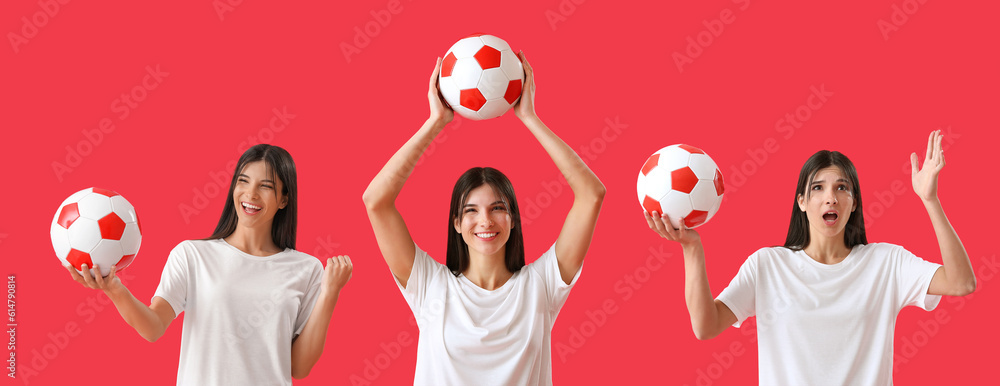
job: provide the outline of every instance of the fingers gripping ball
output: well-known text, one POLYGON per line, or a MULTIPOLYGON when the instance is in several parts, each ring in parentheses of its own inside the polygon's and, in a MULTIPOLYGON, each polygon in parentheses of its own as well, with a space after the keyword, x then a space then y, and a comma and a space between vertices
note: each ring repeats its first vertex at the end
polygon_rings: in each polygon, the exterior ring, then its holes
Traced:
POLYGON ((643 165, 638 175, 637 188, 639 204, 649 213, 656 212, 667 215, 675 228, 680 228, 680 219, 684 217, 685 225, 689 228, 695 228, 705 223, 716 214, 722 202, 724 190, 723 177, 715 162, 702 150, 689 145, 679 144, 665 147, 650 156, 643 165))
POLYGON ((517 102, 521 94, 524 78, 524 74, 520 59, 505 41, 495 36, 483 34, 475 34, 460 40, 452 46, 444 56, 439 77, 439 88, 445 100, 455 112, 464 117, 475 120, 489 119, 501 116, 517 102))
POLYGON ((79 271, 83 263, 92 268, 95 264, 100 267, 102 276, 107 276, 110 272, 111 266, 115 264, 117 272, 125 269, 132 261, 139 249, 141 241, 141 227, 134 208, 124 197, 113 191, 97 188, 88 188, 75 193, 62 202, 55 214, 50 229, 50 235, 56 255, 64 265, 71 265, 79 271))

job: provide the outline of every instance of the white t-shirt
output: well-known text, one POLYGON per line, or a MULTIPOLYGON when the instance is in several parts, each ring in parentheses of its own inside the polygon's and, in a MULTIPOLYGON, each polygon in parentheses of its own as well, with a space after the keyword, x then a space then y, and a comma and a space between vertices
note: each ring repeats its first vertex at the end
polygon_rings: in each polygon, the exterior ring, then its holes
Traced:
POLYGON ((406 287, 397 284, 415 316, 420 333, 418 343, 414 385, 551 385, 551 331, 553 324, 582 270, 578 271, 569 285, 562 282, 554 245, 538 259, 521 268, 501 287, 491 291, 479 287, 463 275, 456 276, 444 265, 432 259, 427 253, 416 247, 414 262, 406 287))
POLYGON ((185 312, 181 341, 177 385, 291 385, 291 347, 293 338, 302 330, 318 296, 323 272, 322 262, 312 256, 290 249, 265 257, 248 255, 221 239, 209 240, 191 240, 182 242, 170 252, 154 297, 161 297, 169 303, 176 315, 185 312))
POLYGON ((761 385, 882 385, 892 384, 893 335, 897 313, 905 306, 916 306, 929 311, 936 307, 942 297, 926 294, 932 277, 940 265, 920 259, 900 246, 884 243, 856 245, 842 262, 830 265, 819 263, 801 251, 793 251, 784 247, 762 248, 748 258, 730 284, 718 297, 737 317, 736 328, 749 317, 756 315, 759 347, 759 381, 761 385))

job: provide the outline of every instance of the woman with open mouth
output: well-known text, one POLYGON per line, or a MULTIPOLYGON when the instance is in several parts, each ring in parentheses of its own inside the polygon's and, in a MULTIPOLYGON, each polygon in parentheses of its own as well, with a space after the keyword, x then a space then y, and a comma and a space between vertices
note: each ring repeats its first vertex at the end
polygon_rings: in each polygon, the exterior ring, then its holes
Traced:
POLYGON ((791 219, 785 243, 780 247, 762 248, 748 258, 727 288, 714 301, 709 288, 705 265, 705 253, 698 232, 690 229, 673 229, 666 217, 656 213, 646 214, 648 225, 662 237, 679 242, 683 248, 685 261, 685 295, 693 329, 697 339, 712 339, 731 325, 738 327, 751 316, 757 316, 757 334, 759 346, 759 383, 770 385, 884 385, 892 383, 893 337, 897 313, 905 306, 916 306, 929 311, 935 308, 943 295, 964 296, 975 291, 976 281, 969 257, 957 234, 945 215, 937 195, 937 177, 945 165, 940 130, 930 134, 922 168, 915 153, 911 154, 912 186, 927 211, 938 240, 943 265, 927 262, 900 246, 886 243, 868 243, 864 225, 861 195, 857 173, 851 161, 839 152, 819 151, 807 160, 801 170, 794 198, 791 219))
POLYGON ((181 338, 180 357, 176 385, 291 385, 291 378, 305 378, 321 356, 334 309, 341 290, 351 277, 352 265, 348 256, 329 257, 325 270, 319 259, 295 250, 297 223, 297 180, 294 162, 288 152, 277 146, 261 144, 250 148, 239 158, 220 220, 213 234, 206 239, 183 241, 169 253, 158 287, 149 306, 135 298, 116 275, 114 265, 107 277, 101 277, 99 267, 83 268, 83 275, 67 265, 74 280, 89 288, 100 289, 111 299, 125 321, 150 343, 159 339, 178 314, 185 313, 181 338))
POLYGON ((437 263, 415 244, 395 204, 396 199, 424 150, 453 118, 453 111, 441 102, 436 83, 441 64, 440 57, 429 83, 430 118, 391 158, 371 182, 363 197, 379 247, 403 295, 415 316, 420 333, 418 343, 414 385, 546 385, 552 383, 550 334, 554 322, 579 274, 592 237, 606 188, 575 152, 541 122, 534 110, 533 70, 521 54, 525 75, 525 86, 514 112, 539 142, 565 177, 574 195, 574 201, 556 242, 534 262, 525 265, 520 213, 511 182, 494 168, 471 168, 460 177, 453 189, 448 222, 447 266, 437 263))

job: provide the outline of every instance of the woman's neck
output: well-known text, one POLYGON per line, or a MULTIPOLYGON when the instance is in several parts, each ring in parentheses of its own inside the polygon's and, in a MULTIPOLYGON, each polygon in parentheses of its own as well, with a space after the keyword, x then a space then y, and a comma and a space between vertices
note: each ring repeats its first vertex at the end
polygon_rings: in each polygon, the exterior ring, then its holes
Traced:
POLYGON ((238 226, 235 231, 230 235, 224 239, 227 243, 248 254, 255 256, 269 256, 281 252, 272 239, 270 226, 266 229, 260 228, 258 229, 238 226))
POLYGON ((810 235, 810 244, 803 249, 806 254, 811 258, 822 264, 836 264, 842 261, 848 256, 852 250, 845 245, 843 231, 842 233, 832 237, 827 237, 819 235, 810 235))
POLYGON ((480 254, 475 251, 469 250, 469 267, 462 273, 472 282, 483 289, 490 290, 494 290, 504 285, 513 275, 506 267, 505 258, 505 252, 502 250, 491 256, 485 256, 480 254))

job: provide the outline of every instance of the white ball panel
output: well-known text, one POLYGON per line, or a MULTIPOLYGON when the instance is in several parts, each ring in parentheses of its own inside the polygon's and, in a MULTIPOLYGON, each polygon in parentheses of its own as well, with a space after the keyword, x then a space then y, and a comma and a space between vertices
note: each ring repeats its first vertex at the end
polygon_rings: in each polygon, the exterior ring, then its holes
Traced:
POLYGON ((121 239, 122 251, 124 255, 130 255, 138 252, 141 242, 141 235, 137 223, 127 223, 121 239))
POLYGON ((70 246, 83 252, 90 252, 101 240, 101 233, 97 221, 88 218, 80 217, 70 227, 68 231, 70 246))
POLYGON ((453 69, 451 77, 459 89, 470 89, 478 87, 481 77, 483 71, 477 61, 473 58, 465 58, 463 59, 458 59, 453 69))
POLYGON ((501 116, 510 109, 511 105, 507 103, 505 99, 501 98, 488 100, 478 111, 480 117, 483 119, 489 119, 501 116))
POLYGON ((100 268, 102 276, 107 276, 110 272, 110 267, 120 261, 123 256, 122 248, 119 241, 115 240, 109 240, 105 239, 100 241, 94 249, 90 252, 91 260, 94 264, 100 268))
POLYGON ((687 151, 675 145, 674 145, 663 148, 656 153, 660 155, 658 161, 658 165, 665 168, 669 171, 671 171, 682 168, 688 165, 688 162, 691 154, 687 151))
POLYGON ((688 194, 676 191, 670 191, 664 198, 660 200, 660 205, 664 212, 669 218, 675 228, 680 229, 680 219, 689 215, 692 210, 691 200, 688 194))
POLYGON ((71 248, 69 240, 68 230, 65 229, 56 223, 52 223, 50 229, 50 235, 56 256, 66 264, 66 257, 71 248))
POLYGON ((517 55, 511 51, 501 51, 501 63, 500 67, 509 80, 520 79, 524 80, 524 74, 521 62, 517 55))
POLYGON ((467 108, 456 103, 451 106, 455 113, 460 115, 465 118, 473 120, 482 120, 482 119, 477 112, 467 108))
POLYGON ((690 194, 692 205, 695 210, 709 211, 716 203, 718 199, 713 180, 709 179, 710 180, 699 180, 690 194))
POLYGON ((480 91, 487 100, 503 98, 506 92, 510 80, 507 77, 500 68, 490 68, 492 69, 483 70, 478 87, 480 91))
POLYGON ((504 40, 492 35, 481 35, 480 38, 485 44, 497 49, 498 51, 511 50, 511 48, 504 40))
POLYGON ((110 198, 113 212, 117 214, 124 222, 128 223, 133 222, 137 222, 137 216, 133 207, 121 194, 110 198))
POLYGON ((460 90, 454 81, 452 77, 443 77, 439 79, 439 89, 446 102, 452 107, 460 105, 460 90))
POLYGON ((716 163, 708 156, 704 154, 691 154, 689 160, 689 166, 698 178, 704 180, 714 180, 715 174, 717 167, 716 163))
POLYGON ((463 58, 471 58, 484 46, 484 42, 478 37, 470 37, 459 40, 448 51, 455 54, 456 58, 462 59, 463 58))
POLYGON ((79 200, 78 207, 80 216, 91 219, 98 220, 111 213, 112 213, 112 206, 110 198, 104 195, 96 193, 92 193, 79 200))
POLYGON ((647 196, 659 201, 671 190, 671 180, 670 171, 665 168, 659 167, 655 167, 645 176, 644 189, 643 193, 647 196))

